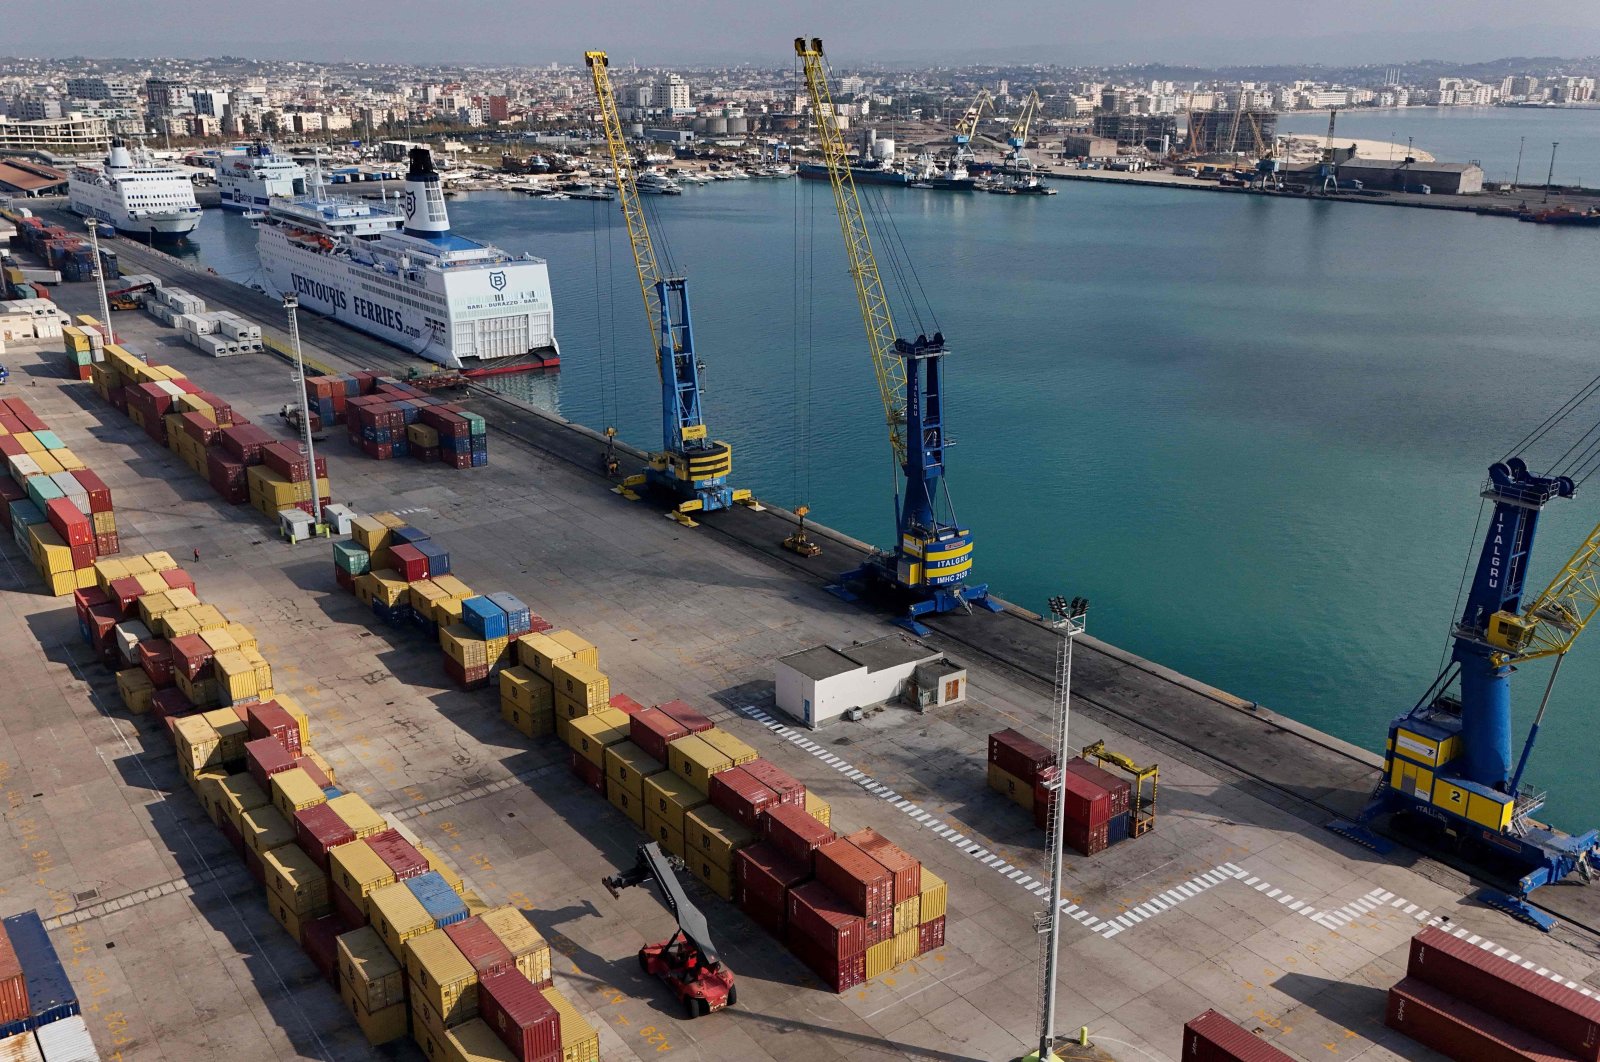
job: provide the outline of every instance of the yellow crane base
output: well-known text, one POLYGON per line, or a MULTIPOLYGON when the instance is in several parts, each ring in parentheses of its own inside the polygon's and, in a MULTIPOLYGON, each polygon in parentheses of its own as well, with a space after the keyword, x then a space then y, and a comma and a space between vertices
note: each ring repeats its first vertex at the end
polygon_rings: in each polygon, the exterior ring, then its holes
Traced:
POLYGON ((695 528, 699 526, 698 522, 694 520, 685 513, 674 510, 663 514, 665 517, 674 521, 686 528, 695 528))
POLYGON ((620 484, 610 488, 611 492, 620 496, 630 501, 639 501, 640 495, 629 487, 625 485, 620 484))
POLYGON ((822 550, 820 546, 802 534, 797 533, 786 538, 781 543, 783 548, 807 558, 821 556, 822 550))

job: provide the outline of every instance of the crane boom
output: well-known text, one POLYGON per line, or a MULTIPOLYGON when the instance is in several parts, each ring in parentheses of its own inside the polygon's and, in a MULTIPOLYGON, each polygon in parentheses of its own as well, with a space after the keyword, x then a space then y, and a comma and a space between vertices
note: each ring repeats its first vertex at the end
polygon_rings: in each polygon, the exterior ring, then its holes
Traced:
POLYGON ((871 239, 849 164, 847 148, 835 117, 819 40, 814 48, 807 48, 803 39, 796 39, 796 50, 802 59, 814 111, 819 139, 830 177, 849 264, 867 334, 870 355, 896 461, 902 464, 906 460, 905 418, 906 366, 894 348, 896 333, 892 313, 871 244, 871 239))
POLYGON ((986 87, 981 89, 972 103, 966 109, 957 124, 955 142, 958 146, 969 144, 971 139, 975 134, 985 108, 993 109, 993 95, 986 87))
POLYGON ((1008 140, 1009 145, 1019 151, 1025 147, 1030 127, 1041 103, 1036 89, 1030 91, 1016 120, 1012 123, 1011 134, 1008 140))
POLYGON ((1503 611, 1493 614, 1487 632, 1488 641, 1504 651, 1496 656, 1499 663, 1522 662, 1566 654, 1600 608, 1600 525, 1597 525, 1543 591, 1520 613, 1503 611))

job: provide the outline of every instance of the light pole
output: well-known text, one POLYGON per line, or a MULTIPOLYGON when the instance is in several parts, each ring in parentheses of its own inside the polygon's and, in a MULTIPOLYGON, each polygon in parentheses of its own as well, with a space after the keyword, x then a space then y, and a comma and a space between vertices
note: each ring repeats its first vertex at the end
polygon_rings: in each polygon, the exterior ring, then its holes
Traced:
POLYGON ((91 215, 85 223, 89 235, 93 259, 92 265, 97 282, 100 313, 105 342, 114 343, 115 337, 111 324, 105 275, 98 240, 98 219, 91 215))
POLYGON ((1056 986, 1060 943, 1063 864, 1063 802, 1059 796, 1062 775, 1071 756, 1068 741, 1068 727, 1073 647, 1076 637, 1084 632, 1089 601, 1082 597, 1074 597, 1070 602, 1058 595, 1050 598, 1051 628, 1060 633, 1054 692, 1054 749, 1056 764, 1054 775, 1045 785, 1050 795, 1047 848, 1051 864, 1050 906, 1038 922, 1039 933, 1045 934, 1040 984, 1040 1031, 1037 1055, 1038 1062, 1054 1060, 1056 986))
POLYGON ((295 358, 296 373, 294 378, 297 386, 303 437, 309 468, 312 508, 315 525, 319 528, 323 524, 312 432, 310 427, 308 398, 305 382, 304 365, 297 319, 298 297, 292 292, 283 296, 283 306, 287 314, 291 344, 295 358))
POLYGON ((1551 157, 1543 201, 1547 203, 1549 199, 1553 178, 1553 171, 1556 154, 1556 150, 1559 146, 1559 142, 1552 142, 1552 148, 1551 157))
POLYGON ((1525 144, 1525 136, 1519 138, 1519 150, 1514 178, 1512 184, 1514 190, 1518 187, 1520 180, 1520 172, 1525 144))

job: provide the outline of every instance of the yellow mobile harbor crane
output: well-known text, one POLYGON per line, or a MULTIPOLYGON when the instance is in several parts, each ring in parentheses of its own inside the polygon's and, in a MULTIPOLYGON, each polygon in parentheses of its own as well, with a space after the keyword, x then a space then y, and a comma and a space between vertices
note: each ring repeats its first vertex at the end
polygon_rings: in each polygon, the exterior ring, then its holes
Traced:
MULTIPOLYGON (((730 444, 710 438, 702 416, 700 373, 702 366, 695 354, 686 279, 662 268, 649 230, 608 75, 608 58, 604 51, 585 52, 596 93, 645 308, 662 388, 663 420, 663 447, 651 455, 645 473, 625 479, 616 490, 634 498, 630 488, 647 485, 673 500, 674 507, 667 515, 687 527, 697 526, 690 513, 715 511, 750 500, 749 490, 733 490, 726 482, 732 467, 730 444)), ((609 450, 606 461, 608 474, 615 465, 609 450)), ((612 429, 606 430, 608 439, 615 437, 612 429)))
POLYGON ((816 126, 830 180, 894 456, 903 473, 903 497, 898 479, 895 499, 898 539, 893 553, 877 552, 860 568, 843 576, 832 592, 853 601, 858 587, 886 592, 901 615, 897 622, 919 634, 927 632, 917 617, 979 606, 998 612, 1001 606, 989 599, 986 585, 965 586, 972 565, 972 533, 956 523, 944 481, 943 359, 947 348, 941 331, 909 341, 898 336, 829 91, 821 40, 795 39, 811 98, 816 126))

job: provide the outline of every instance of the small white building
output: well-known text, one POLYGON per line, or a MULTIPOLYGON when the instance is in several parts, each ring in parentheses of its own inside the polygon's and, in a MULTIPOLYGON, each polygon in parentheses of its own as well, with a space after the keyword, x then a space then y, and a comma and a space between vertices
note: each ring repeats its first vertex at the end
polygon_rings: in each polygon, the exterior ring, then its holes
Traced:
POLYGON ((948 660, 938 651, 905 635, 895 634, 869 642, 841 648, 819 646, 779 659, 776 668, 776 698, 779 709, 813 730, 835 720, 852 708, 863 708, 901 699, 920 712, 965 700, 968 675, 965 668, 948 660))

